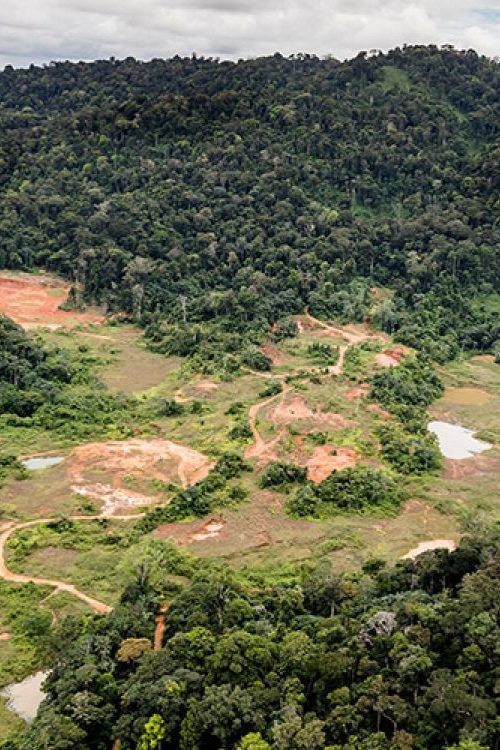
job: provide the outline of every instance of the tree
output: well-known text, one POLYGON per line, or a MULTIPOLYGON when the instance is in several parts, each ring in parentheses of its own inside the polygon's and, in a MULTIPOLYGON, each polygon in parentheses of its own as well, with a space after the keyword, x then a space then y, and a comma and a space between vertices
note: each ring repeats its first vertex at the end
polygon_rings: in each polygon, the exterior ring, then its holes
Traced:
POLYGON ((154 750, 157 748, 161 750, 162 746, 162 741, 165 736, 165 723, 163 718, 158 714, 153 714, 150 719, 146 722, 143 735, 142 735, 136 750, 154 750))
POLYGON ((251 733, 242 738, 241 742, 238 746, 238 750, 271 750, 271 745, 265 741, 259 731, 258 733, 251 733))

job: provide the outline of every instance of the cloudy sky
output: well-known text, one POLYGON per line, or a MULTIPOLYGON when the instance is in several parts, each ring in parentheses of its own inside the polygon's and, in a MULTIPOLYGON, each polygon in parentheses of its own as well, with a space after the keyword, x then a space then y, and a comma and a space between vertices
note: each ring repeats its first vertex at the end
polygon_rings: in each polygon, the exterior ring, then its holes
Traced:
POLYGON ((500 56, 500 0, 0 0, 0 67, 8 63, 17 66, 63 59, 84 60, 131 55, 141 59, 196 53, 232 59, 274 53, 310 52, 343 58, 351 56, 360 50, 385 49, 405 43, 449 43, 461 48, 473 48, 489 56, 500 56))

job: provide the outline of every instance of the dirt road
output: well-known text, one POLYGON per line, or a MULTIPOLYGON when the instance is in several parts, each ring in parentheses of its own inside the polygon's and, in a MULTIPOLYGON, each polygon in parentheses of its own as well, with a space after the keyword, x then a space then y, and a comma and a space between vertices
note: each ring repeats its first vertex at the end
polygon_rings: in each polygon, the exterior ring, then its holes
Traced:
MULTIPOLYGON (((45 518, 16 524, 14 523, 4 527, 0 535, 0 577, 7 581, 15 583, 32 583, 36 585, 53 587, 57 591, 67 591, 87 604, 97 613, 105 614, 112 611, 112 607, 89 596, 75 587, 74 585, 63 581, 43 578, 14 573, 8 569, 5 560, 5 546, 11 535, 22 529, 31 527, 40 524, 46 524, 57 521, 57 519, 45 518)), ((88 521, 101 519, 107 517, 101 514, 92 516, 71 516, 69 520, 80 521, 88 521)), ((136 520, 145 514, 133 514, 135 515, 114 516, 115 520, 136 520)))
POLYGON ((283 382, 283 387, 281 392, 262 401, 250 407, 248 416, 249 420, 249 425, 255 442, 245 450, 245 457, 250 458, 262 458, 265 454, 267 458, 272 454, 274 445, 280 440, 284 433, 284 427, 269 443, 264 440, 257 427, 257 421, 260 410, 279 399, 282 404, 287 394, 290 390, 290 386, 283 382))

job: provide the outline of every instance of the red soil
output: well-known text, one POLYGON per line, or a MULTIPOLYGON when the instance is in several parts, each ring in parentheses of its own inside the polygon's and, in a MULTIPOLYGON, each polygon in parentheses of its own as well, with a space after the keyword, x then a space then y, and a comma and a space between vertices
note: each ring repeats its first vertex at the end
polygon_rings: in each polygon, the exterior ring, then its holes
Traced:
POLYGON ((444 478, 449 479, 458 480, 467 478, 473 476, 488 475, 496 473, 500 473, 500 459, 493 456, 486 456, 476 455, 468 459, 452 460, 446 460, 445 465, 444 478))
POLYGON ((354 449, 347 447, 342 447, 335 449, 334 445, 323 445, 315 447, 312 455, 305 464, 308 471, 308 478, 314 482, 319 483, 328 477, 332 472, 354 466, 359 458, 357 453, 354 449))
POLYGON ((346 399, 350 401, 361 399, 368 395, 370 388, 370 384, 363 384, 353 387, 346 395, 346 399))
POLYGON ((105 318, 102 314, 59 310, 59 306, 67 300, 70 285, 63 281, 46 276, 18 275, 14 276, 3 272, 0 276, 0 311, 25 328, 40 327, 46 327, 54 329, 62 326, 73 327, 79 324, 101 324, 105 318))
POLYGON ((397 366, 406 353, 405 349, 401 347, 397 347, 392 349, 387 349, 377 355, 376 359, 376 363, 382 367, 386 367, 397 366))
POLYGON ((298 420, 305 420, 310 419, 315 415, 306 404, 302 396, 298 395, 294 395, 289 401, 283 400, 275 407, 272 413, 272 419, 275 423, 288 425, 298 420))
POLYGON ((265 463, 275 460, 277 460, 278 456, 274 449, 284 435, 284 430, 282 430, 274 438, 267 442, 262 437, 257 427, 257 421, 260 410, 279 398, 281 404, 284 400, 289 389, 289 385, 283 384, 283 390, 281 393, 271 397, 262 402, 252 405, 249 410, 249 423, 255 443, 245 449, 245 458, 255 458, 265 463))
POLYGON ((131 477, 143 481, 156 479, 166 482, 179 481, 185 487, 192 485, 206 477, 213 464, 206 456, 190 448, 162 439, 147 440, 143 439, 134 439, 125 441, 113 441, 102 443, 92 443, 74 448, 68 460, 68 473, 73 484, 73 491, 103 503, 103 512, 107 515, 112 515, 120 509, 150 504, 157 499, 157 495, 143 494, 124 486, 124 477, 131 477), (111 484, 92 481, 90 474, 96 471, 111 475, 111 484))
POLYGON ((155 617, 155 623, 156 623, 154 636, 153 647, 155 651, 161 650, 163 645, 163 641, 166 625, 165 621, 166 617, 166 613, 168 609, 168 605, 164 605, 160 610, 160 611, 155 617))
POLYGON ((274 365, 279 365, 283 363, 283 356, 281 352, 274 346, 270 344, 264 344, 261 349, 263 353, 269 357, 274 365))
POLYGON ((391 419, 392 415, 382 407, 378 404, 374 403, 371 403, 366 406, 367 410, 377 414, 385 419, 391 419))
POLYGON ((199 541, 204 541, 216 537, 220 534, 224 527, 224 523, 222 521, 214 519, 209 519, 206 523, 205 521, 203 528, 196 532, 191 535, 188 540, 189 543, 199 541))
POLYGON ((283 400, 276 406, 272 413, 271 417, 274 422, 281 425, 288 425, 296 421, 303 420, 309 420, 313 421, 315 425, 322 426, 327 425, 336 428, 351 427, 353 423, 338 414, 330 412, 323 412, 321 406, 318 406, 314 412, 306 404, 302 396, 298 395, 294 395, 290 401, 283 400))

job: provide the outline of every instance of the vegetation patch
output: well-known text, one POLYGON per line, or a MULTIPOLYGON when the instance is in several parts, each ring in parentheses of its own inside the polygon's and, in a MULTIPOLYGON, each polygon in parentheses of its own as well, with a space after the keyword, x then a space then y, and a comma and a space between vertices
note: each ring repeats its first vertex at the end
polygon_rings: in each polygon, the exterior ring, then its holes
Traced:
POLYGON ((346 513, 393 514, 399 507, 406 496, 401 486, 393 476, 379 470, 359 466, 352 468, 347 468, 332 474, 317 485, 308 485, 296 491, 287 504, 290 515, 301 517, 317 517, 346 513))

